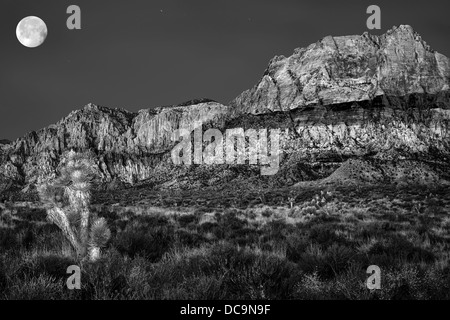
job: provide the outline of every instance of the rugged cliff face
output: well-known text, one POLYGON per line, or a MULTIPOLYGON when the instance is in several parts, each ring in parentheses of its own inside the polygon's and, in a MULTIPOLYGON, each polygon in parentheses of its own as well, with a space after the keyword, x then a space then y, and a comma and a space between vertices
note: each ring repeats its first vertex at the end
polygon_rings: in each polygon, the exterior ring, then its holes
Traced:
POLYGON ((109 181, 116 179, 130 183, 148 178, 162 158, 175 144, 178 140, 172 138, 172 133, 179 128, 189 128, 193 123, 198 122, 220 125, 222 117, 230 108, 213 101, 200 100, 187 103, 186 105, 154 108, 133 113, 120 109, 112 109, 92 104, 86 105, 83 109, 74 111, 56 124, 28 134, 3 148, 0 174, 5 178, 22 183, 34 183, 54 177, 62 154, 66 151, 72 149, 77 151, 92 150, 96 155, 98 168, 98 172, 103 181, 109 181))
POLYGON ((336 37, 328 36, 306 48, 298 48, 291 57, 278 56, 272 59, 261 80, 255 87, 244 92, 231 103, 237 111, 255 114, 266 113, 270 111, 286 111, 312 105, 329 105, 347 102, 370 100, 377 96, 387 95, 400 96, 413 93, 422 93, 435 94, 439 92, 449 90, 450 66, 448 58, 432 50, 410 26, 402 25, 379 37, 365 33, 361 35, 336 37))
MULTIPOLYGON (((92 150, 95 154, 99 174, 103 181, 119 180, 131 183, 148 179, 158 174, 173 180, 189 175, 188 169, 174 166, 170 158, 170 152, 177 141, 172 139, 173 132, 180 128, 191 128, 196 121, 221 130, 228 128, 281 128, 281 167, 279 173, 270 179, 284 178, 290 183, 327 177, 344 164, 346 169, 338 172, 350 172, 349 166, 360 166, 364 161, 376 177, 394 176, 391 169, 396 166, 423 168, 414 174, 419 180, 431 174, 431 181, 438 181, 447 177, 450 154, 450 63, 448 58, 432 50, 410 26, 400 26, 389 31, 383 36, 372 36, 366 33, 360 36, 327 37, 306 48, 296 49, 291 57, 276 57, 272 59, 260 82, 253 88, 244 92, 227 106, 210 100, 191 101, 182 105, 141 110, 137 113, 97 106, 92 104, 73 112, 56 124, 29 134, 9 144, 0 145, 0 174, 2 180, 31 185, 55 176, 62 152, 69 150, 92 150), (359 162, 347 160, 357 158, 359 162)), ((215 169, 225 172, 230 167, 222 167, 215 169)), ((192 178, 185 186, 194 185, 192 178)))
MULTIPOLYGON (((306 48, 296 49, 291 57, 278 56, 272 59, 261 80, 255 87, 244 92, 231 103, 234 112, 241 117, 267 119, 266 115, 276 113, 287 114, 284 121, 285 130, 283 138, 282 149, 288 159, 295 159, 294 163, 302 161, 311 165, 317 161, 330 166, 329 173, 338 168, 345 159, 356 157, 369 157, 373 160, 398 161, 407 160, 429 161, 444 166, 448 163, 450 148, 449 122, 450 116, 450 66, 448 58, 432 50, 411 27, 402 25, 378 37, 365 33, 360 36, 326 37, 306 48)), ((447 170, 442 168, 439 176, 447 170)), ((423 171, 434 171, 428 167, 423 171)), ((419 175, 418 180, 425 179, 419 175)))

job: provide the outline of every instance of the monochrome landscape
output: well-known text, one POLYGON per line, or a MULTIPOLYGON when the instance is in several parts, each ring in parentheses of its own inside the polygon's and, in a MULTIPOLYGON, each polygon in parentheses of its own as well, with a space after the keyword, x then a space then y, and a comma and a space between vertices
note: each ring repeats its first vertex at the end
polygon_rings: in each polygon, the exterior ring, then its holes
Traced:
POLYGON ((153 107, 135 112, 89 103, 52 125, 29 133, 14 141, 0 140, 0 299, 7 299, 313 299, 450 299, 450 59, 432 49, 410 25, 399 25, 380 35, 328 36, 304 48, 295 49, 290 57, 276 56, 271 60, 258 83, 225 105, 205 97, 174 105, 153 107), (81 271, 81 289, 68 289, 68 266, 79 266, 81 271), (376 289, 367 288, 368 266, 379 266, 382 284, 376 289))

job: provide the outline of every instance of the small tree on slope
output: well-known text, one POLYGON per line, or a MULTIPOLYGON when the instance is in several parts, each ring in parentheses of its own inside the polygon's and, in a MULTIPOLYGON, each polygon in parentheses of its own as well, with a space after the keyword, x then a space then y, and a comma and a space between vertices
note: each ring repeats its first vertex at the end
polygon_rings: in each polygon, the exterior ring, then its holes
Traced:
POLYGON ((90 213, 90 205, 91 195, 90 191, 91 185, 91 181, 94 176, 93 163, 89 154, 83 153, 78 154, 72 151, 66 155, 66 162, 61 171, 61 175, 57 179, 50 183, 46 183, 38 187, 39 195, 47 211, 47 218, 58 226, 76 251, 79 258, 83 258, 88 257, 90 261, 96 261, 100 256, 100 249, 105 246, 110 237, 110 231, 104 218, 98 218, 90 213))

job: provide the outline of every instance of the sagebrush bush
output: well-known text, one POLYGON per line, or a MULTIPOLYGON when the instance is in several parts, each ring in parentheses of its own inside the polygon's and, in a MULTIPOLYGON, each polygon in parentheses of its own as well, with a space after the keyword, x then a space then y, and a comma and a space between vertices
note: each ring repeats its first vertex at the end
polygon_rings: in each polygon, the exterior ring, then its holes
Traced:
POLYGON ((63 280, 58 280, 54 277, 47 274, 41 274, 35 277, 25 278, 15 282, 12 286, 9 287, 8 294, 8 298, 12 300, 55 300, 63 298, 67 289, 63 280))
POLYGON ((127 224, 124 230, 117 235, 112 244, 123 254, 126 254, 132 257, 139 255, 143 256, 153 262, 158 261, 162 256, 166 252, 171 248, 175 240, 174 236, 173 227, 164 225, 162 226, 147 224, 143 223, 142 220, 136 220, 127 224))
POLYGON ((34 271, 38 274, 45 273, 58 279, 67 279, 67 268, 72 265, 76 263, 72 258, 51 254, 50 255, 38 256, 35 264, 34 271))
POLYGON ((16 232, 12 229, 10 228, 0 228, 0 247, 4 249, 5 250, 16 248, 18 244, 16 232))
POLYGON ((291 195, 290 201, 291 209, 290 216, 295 217, 312 217, 316 215, 324 213, 325 214, 329 214, 329 211, 326 206, 333 198, 333 194, 330 192, 325 192, 321 189, 320 194, 316 194, 311 200, 303 202, 302 204, 295 206, 293 205, 294 199, 291 195))

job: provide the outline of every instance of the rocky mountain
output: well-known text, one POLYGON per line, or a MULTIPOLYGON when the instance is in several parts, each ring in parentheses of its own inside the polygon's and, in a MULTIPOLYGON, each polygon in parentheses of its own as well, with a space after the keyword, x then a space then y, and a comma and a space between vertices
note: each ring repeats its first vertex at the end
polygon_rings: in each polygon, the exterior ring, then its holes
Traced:
POLYGON ((431 49, 411 27, 403 25, 392 29, 382 36, 362 35, 336 37, 328 36, 305 48, 296 49, 290 57, 279 56, 272 59, 258 84, 240 95, 227 106, 208 99, 196 100, 179 105, 141 110, 136 113, 89 104, 80 110, 74 111, 54 125, 26 135, 9 144, 0 146, 0 180, 20 185, 30 186, 55 176, 63 153, 68 150, 91 150, 96 158, 97 170, 103 182, 120 181, 130 183, 146 182, 170 188, 193 188, 239 177, 263 179, 282 184, 293 184, 308 181, 334 182, 349 179, 373 181, 399 180, 437 183, 450 179, 450 62, 447 57, 431 49), (216 128, 223 131, 229 128, 258 129, 280 129, 280 169, 274 176, 261 177, 254 166, 232 165, 199 165, 188 167, 175 165, 171 159, 170 152, 181 139, 172 139, 173 131, 182 128, 193 129, 193 123, 203 122, 203 129, 216 128))
POLYGON ((171 140, 172 132, 181 127, 188 127, 195 121, 217 123, 230 108, 210 100, 200 100, 176 106, 160 107, 144 110, 134 113, 121 109, 115 109, 89 104, 80 110, 73 111, 66 117, 55 124, 35 132, 31 132, 15 141, 4 150, 2 156, 2 169, 0 173, 5 177, 23 183, 34 183, 54 176, 62 154, 68 150, 84 151, 89 150, 93 151, 97 157, 98 171, 103 181, 110 181, 114 179, 131 182, 148 178, 163 155, 169 151, 177 142, 171 140))
POLYGON ((361 35, 337 37, 328 36, 305 48, 296 49, 291 57, 278 56, 272 59, 261 80, 255 87, 243 93, 232 102, 235 108, 246 113, 259 114, 274 111, 287 111, 307 106, 328 105, 350 102, 371 100, 375 97, 384 95, 403 96, 413 93, 435 94, 449 89, 450 71, 449 59, 443 55, 432 50, 410 26, 403 25, 390 30, 382 36, 374 36, 367 33, 361 35))

